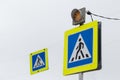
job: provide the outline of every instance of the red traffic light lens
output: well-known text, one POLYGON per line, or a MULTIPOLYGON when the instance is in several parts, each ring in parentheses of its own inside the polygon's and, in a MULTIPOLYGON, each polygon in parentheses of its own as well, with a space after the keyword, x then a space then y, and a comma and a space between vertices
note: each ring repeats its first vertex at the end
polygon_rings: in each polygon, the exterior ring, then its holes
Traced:
POLYGON ((82 18, 80 11, 78 9, 74 9, 71 14, 73 20, 77 22, 79 22, 82 18))

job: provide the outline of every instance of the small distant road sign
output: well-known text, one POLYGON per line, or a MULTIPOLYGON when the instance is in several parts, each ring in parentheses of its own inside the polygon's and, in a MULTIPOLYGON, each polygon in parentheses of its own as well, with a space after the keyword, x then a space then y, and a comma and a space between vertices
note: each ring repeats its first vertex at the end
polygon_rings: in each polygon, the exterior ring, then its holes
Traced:
POLYGON ((72 29, 65 32, 64 47, 64 70, 63 68, 64 75, 75 74, 73 73, 85 72, 93 70, 100 69, 101 67, 101 26, 99 22, 97 21, 93 21, 93 22, 77 27, 72 29))
POLYGON ((45 49, 39 50, 30 54, 30 73, 33 74, 43 71, 48 69, 48 51, 45 47, 45 49))

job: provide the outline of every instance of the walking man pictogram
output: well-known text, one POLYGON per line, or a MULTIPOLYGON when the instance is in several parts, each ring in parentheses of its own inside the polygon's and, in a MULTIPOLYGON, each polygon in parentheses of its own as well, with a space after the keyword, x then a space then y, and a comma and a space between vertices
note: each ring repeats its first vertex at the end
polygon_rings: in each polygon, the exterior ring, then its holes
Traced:
POLYGON ((43 65, 41 62, 41 60, 38 56, 37 61, 37 63, 35 63, 35 68, 39 67, 39 66, 43 65))
POLYGON ((42 65, 40 61, 42 60, 39 58, 38 57, 37 66, 40 65, 42 65))
POLYGON ((70 60, 73 61, 76 59, 77 61, 77 57, 79 59, 81 59, 81 56, 78 56, 79 52, 80 52, 83 58, 85 57, 82 50, 84 48, 84 44, 81 40, 81 37, 79 40, 79 43, 76 49, 77 51, 75 57, 74 57, 70 60))
MULTIPOLYGON (((79 40, 79 44, 76 49, 77 51, 75 58, 76 60, 78 56, 78 54, 80 51, 82 56, 84 59, 84 55, 82 49, 84 48, 84 44, 81 40, 81 37, 79 40)), ((79 58, 80 60, 80 55, 79 58)))

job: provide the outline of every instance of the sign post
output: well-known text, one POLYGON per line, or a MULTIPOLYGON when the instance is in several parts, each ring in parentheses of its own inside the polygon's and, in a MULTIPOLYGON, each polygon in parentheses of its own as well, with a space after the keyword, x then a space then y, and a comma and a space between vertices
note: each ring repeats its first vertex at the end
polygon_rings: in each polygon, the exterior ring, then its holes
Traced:
POLYGON ((77 80, 83 80, 83 73, 79 73, 79 79, 77 80))

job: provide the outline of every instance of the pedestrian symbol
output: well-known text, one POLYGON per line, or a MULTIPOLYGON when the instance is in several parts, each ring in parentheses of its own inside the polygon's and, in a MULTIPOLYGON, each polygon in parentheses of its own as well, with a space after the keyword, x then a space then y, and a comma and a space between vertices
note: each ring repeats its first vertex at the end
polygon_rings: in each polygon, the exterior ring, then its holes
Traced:
POLYGON ((91 58, 90 52, 89 51, 85 43, 83 38, 82 37, 80 33, 76 43, 73 51, 70 59, 69 62, 70 63, 78 61, 85 59, 91 58))
POLYGON ((33 68, 37 68, 42 66, 45 65, 43 61, 39 55, 37 57, 33 68))
POLYGON ((45 49, 39 50, 30 54, 30 73, 33 74, 44 71, 48 69, 48 51, 45 47, 45 49))

